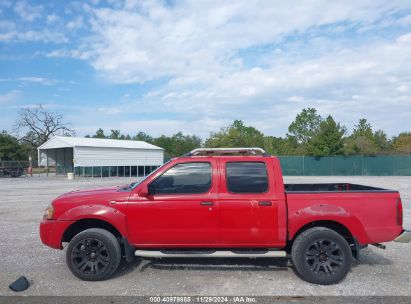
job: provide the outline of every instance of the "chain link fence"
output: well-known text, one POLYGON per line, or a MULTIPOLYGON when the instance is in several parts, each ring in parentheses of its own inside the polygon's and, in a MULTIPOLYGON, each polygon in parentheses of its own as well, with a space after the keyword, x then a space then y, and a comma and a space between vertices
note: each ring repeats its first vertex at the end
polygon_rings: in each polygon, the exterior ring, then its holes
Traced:
POLYGON ((282 166, 283 175, 300 176, 328 176, 336 175, 345 176, 411 176, 411 156, 330 156, 322 157, 300 156, 278 156, 282 166))

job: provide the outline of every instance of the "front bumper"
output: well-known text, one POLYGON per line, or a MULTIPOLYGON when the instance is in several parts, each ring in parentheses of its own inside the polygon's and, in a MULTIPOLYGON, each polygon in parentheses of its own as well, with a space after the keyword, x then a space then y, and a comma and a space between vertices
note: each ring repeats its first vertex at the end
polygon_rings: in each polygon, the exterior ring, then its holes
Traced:
POLYGON ((411 241, 411 231, 407 230, 403 230, 403 231, 398 237, 394 239, 394 242, 406 243, 410 243, 411 241))
POLYGON ((58 249, 62 249, 62 237, 65 230, 74 222, 70 221, 48 220, 44 219, 40 224, 39 231, 40 229, 40 238, 42 243, 52 248, 58 249))

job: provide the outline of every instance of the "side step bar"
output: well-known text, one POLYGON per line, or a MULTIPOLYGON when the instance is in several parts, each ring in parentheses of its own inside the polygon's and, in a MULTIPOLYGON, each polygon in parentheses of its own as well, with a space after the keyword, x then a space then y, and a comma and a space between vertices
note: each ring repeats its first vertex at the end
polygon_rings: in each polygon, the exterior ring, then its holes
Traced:
POLYGON ((140 250, 136 250, 134 255, 139 257, 156 258, 257 258, 286 257, 287 255, 286 251, 267 251, 260 253, 256 252, 256 253, 249 252, 242 253, 238 251, 235 252, 231 251, 220 251, 208 252, 200 253, 202 252, 194 253, 186 253, 182 251, 169 253, 166 251, 140 250))

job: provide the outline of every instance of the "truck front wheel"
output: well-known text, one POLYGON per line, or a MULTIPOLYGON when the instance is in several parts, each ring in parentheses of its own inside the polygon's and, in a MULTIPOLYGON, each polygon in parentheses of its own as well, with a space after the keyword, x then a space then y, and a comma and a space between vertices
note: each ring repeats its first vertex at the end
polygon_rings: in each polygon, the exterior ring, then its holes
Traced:
POLYGON ((119 265, 121 260, 121 251, 119 243, 113 234, 112 234, 106 230, 97 228, 92 228, 83 231, 76 235, 70 242, 67 248, 66 257, 67 263, 69 268, 74 275, 83 280, 90 281, 98 281, 108 279, 115 272, 119 265))
POLYGON ((291 252, 294 265, 299 276, 303 279, 311 283, 323 285, 335 284, 341 281, 345 278, 351 267, 352 261, 352 255, 350 247, 346 240, 338 233, 330 229, 323 227, 315 227, 302 232, 294 241, 291 252))

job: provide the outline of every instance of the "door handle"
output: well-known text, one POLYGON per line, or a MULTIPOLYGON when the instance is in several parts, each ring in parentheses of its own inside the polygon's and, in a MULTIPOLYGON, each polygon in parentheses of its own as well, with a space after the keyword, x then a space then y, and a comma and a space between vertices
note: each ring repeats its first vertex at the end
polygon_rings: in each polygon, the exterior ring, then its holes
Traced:
POLYGON ((112 201, 109 201, 110 206, 111 205, 115 205, 117 202, 114 200, 110 200, 112 201))
POLYGON ((270 201, 261 201, 257 204, 260 206, 272 206, 272 202, 270 201))
POLYGON ((212 206, 215 204, 213 202, 206 201, 199 203, 203 206, 212 206))

